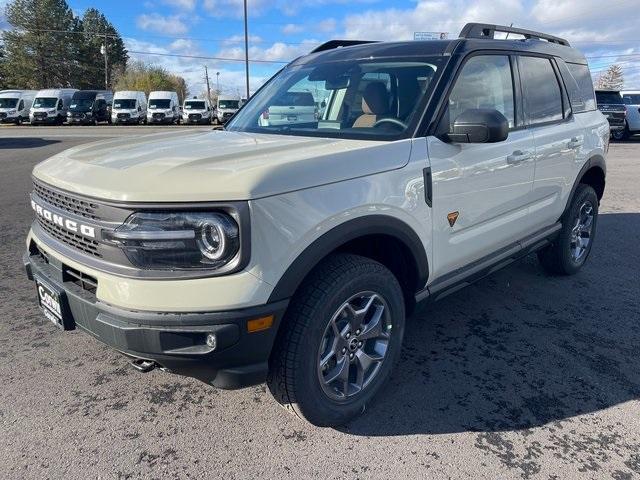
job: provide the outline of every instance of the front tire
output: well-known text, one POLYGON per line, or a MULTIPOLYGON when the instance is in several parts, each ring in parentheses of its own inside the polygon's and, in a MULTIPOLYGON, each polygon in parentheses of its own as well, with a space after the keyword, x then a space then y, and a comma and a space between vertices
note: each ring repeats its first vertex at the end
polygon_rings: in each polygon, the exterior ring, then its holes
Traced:
POLYGON ((625 124, 625 128, 623 130, 619 130, 612 133, 612 139, 616 141, 624 141, 629 139, 630 135, 629 129, 627 124, 625 124))
POLYGON ((368 258, 349 254, 336 254, 327 258, 309 275, 290 303, 271 357, 267 383, 275 399, 290 411, 316 426, 337 426, 345 423, 364 411, 366 405, 378 392, 388 379, 400 353, 405 321, 405 308, 402 290, 395 276, 383 265, 368 258))
POLYGON ((595 190, 590 185, 580 184, 576 190, 570 205, 562 220, 562 228, 558 236, 550 246, 546 247, 538 252, 538 257, 543 268, 552 274, 567 275, 576 274, 586 262, 590 253, 596 233, 599 203, 595 190))

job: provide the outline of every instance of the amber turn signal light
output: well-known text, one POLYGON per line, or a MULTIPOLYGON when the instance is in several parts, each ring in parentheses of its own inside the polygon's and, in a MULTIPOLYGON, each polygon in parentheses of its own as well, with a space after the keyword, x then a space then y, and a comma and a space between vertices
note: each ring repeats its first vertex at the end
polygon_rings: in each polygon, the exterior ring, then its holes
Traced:
POLYGON ((274 316, 270 314, 270 316, 249 320, 247 323, 247 329, 249 333, 252 333, 265 330, 271 328, 273 324, 274 316))

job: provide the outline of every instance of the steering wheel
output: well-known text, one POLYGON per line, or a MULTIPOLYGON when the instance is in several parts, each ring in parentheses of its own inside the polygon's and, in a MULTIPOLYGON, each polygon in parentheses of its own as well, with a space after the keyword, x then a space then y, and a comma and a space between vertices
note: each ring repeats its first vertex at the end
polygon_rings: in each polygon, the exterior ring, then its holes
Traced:
POLYGON ((405 131, 408 127, 405 123, 395 118, 383 118, 378 120, 374 123, 372 127, 375 128, 384 123, 390 123, 396 126, 402 127, 401 128, 405 131))

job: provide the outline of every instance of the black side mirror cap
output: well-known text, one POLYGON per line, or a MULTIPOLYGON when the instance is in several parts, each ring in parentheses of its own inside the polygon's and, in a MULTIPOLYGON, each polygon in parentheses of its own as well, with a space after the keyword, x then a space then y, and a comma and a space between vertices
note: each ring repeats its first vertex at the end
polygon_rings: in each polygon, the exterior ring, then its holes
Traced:
POLYGON ((456 143, 497 143, 508 139, 509 125, 507 118, 497 110, 492 109, 468 109, 458 116, 454 122, 452 131, 446 135, 450 141, 456 143))

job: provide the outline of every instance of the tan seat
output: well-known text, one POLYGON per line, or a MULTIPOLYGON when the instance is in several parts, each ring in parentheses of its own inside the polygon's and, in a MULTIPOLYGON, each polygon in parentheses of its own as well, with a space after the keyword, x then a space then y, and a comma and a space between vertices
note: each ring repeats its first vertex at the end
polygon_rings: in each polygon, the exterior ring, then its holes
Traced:
POLYGON ((388 112, 389 104, 389 97, 386 86, 383 82, 372 82, 365 87, 362 98, 362 106, 363 114, 357 118, 353 125, 353 128, 370 128, 381 118, 388 112))

